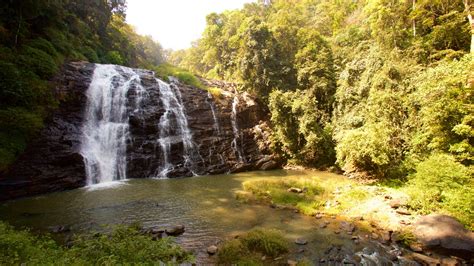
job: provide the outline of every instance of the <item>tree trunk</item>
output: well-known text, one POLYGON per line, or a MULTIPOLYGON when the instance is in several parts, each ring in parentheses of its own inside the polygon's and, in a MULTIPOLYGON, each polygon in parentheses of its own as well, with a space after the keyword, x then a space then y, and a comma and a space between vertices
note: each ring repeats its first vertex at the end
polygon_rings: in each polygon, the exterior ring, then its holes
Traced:
MULTIPOLYGON (((416 21, 414 17, 412 22, 413 24, 413 37, 416 37, 416 21)), ((413 0, 412 5, 412 10, 415 11, 416 7, 416 0, 413 0)))
POLYGON ((471 13, 471 1, 469 0, 464 0, 465 9, 467 14, 467 18, 468 18, 471 28, 471 43, 470 52, 473 53, 474 53, 474 19, 471 13))

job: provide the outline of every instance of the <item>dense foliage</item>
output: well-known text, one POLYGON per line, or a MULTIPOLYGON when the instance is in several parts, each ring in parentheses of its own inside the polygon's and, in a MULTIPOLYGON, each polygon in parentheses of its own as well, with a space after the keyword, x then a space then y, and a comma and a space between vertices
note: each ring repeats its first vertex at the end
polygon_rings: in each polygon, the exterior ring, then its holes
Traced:
POLYGON ((229 79, 241 84, 242 89, 254 93, 268 103, 274 128, 274 148, 289 159, 312 166, 329 166, 335 163, 348 172, 363 172, 380 177, 403 177, 432 152, 441 151, 452 154, 465 165, 472 164, 472 96, 472 82, 468 84, 467 78, 472 71, 472 57, 469 52, 471 34, 467 14, 470 8, 461 1, 408 1, 372 0, 368 1, 300 0, 291 1, 276 0, 247 4, 243 9, 208 15, 206 31, 191 49, 174 52, 169 59, 182 67, 211 78, 229 79))
POLYGON ((155 241, 149 236, 141 234, 137 228, 132 226, 130 227, 121 226, 114 229, 112 233, 108 234, 103 234, 85 235, 77 237, 70 248, 63 247, 47 236, 43 237, 36 236, 27 231, 16 230, 7 224, 0 222, 0 264, 7 265, 29 264, 36 265, 106 265, 125 264, 129 265, 133 264, 154 265, 160 262, 165 263, 172 263, 192 262, 193 258, 191 254, 185 251, 177 245, 169 238, 160 239, 155 241))
POLYGON ((8 166, 25 147, 29 138, 38 132, 47 116, 57 104, 49 80, 57 73, 63 61, 76 60, 86 60, 92 62, 120 64, 129 66, 150 68, 164 62, 164 52, 161 46, 149 37, 138 35, 131 26, 125 23, 125 0, 110 0, 90 1, 80 0, 18 1, 8 0, 1 2, 0 9, 0 173, 8 166))
MULTIPOLYGON (((418 203, 415 193, 413 207, 433 210, 441 208, 453 213, 472 208, 472 203, 458 197, 458 182, 445 176, 445 170, 456 165, 452 172, 462 166, 463 187, 469 191, 473 189, 472 177, 473 147, 473 112, 474 58, 470 50, 472 33, 468 15, 473 9, 471 1, 427 0, 336 0, 274 0, 248 4, 241 9, 208 15, 206 30, 190 49, 174 52, 170 57, 171 62, 207 77, 231 80, 240 84, 242 90, 252 92, 268 104, 273 124, 273 149, 291 162, 318 167, 336 165, 347 173, 360 173, 379 178, 390 178, 406 181, 410 175, 410 186, 418 188, 442 185, 442 189, 454 193, 450 199, 437 196, 418 203), (425 178, 427 165, 433 166, 432 178, 425 178), (445 178, 452 186, 437 182, 445 178), (450 207, 455 200, 458 205, 457 210, 450 207), (433 157, 439 163, 434 168, 433 157), (424 180, 422 185, 415 180, 424 180)), ((462 219, 467 223, 472 223, 472 217, 468 212, 462 219)))

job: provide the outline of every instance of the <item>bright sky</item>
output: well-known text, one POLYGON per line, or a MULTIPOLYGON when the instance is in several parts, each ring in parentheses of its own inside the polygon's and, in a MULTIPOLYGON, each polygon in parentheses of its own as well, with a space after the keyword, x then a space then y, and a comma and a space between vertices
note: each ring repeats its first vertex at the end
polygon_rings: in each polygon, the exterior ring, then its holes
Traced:
POLYGON ((144 35, 150 35, 165 48, 170 48, 176 50, 190 47, 192 41, 197 39, 201 36, 206 24, 205 18, 207 14, 214 12, 220 13, 225 10, 231 9, 235 9, 243 7, 244 3, 255 2, 255 0, 127 0, 127 22, 135 27, 138 33, 144 35))

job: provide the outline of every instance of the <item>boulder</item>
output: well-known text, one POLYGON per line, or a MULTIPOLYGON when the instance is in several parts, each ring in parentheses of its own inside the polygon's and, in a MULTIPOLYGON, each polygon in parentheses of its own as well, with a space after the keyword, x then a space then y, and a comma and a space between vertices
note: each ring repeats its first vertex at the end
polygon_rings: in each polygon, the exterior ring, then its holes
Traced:
POLYGON ((235 165, 234 166, 230 171, 232 173, 236 173, 248 171, 252 169, 253 167, 253 165, 252 164, 244 163, 239 163, 235 165))
POLYGON ((273 160, 271 160, 266 162, 261 165, 260 170, 265 170, 263 171, 278 169, 280 166, 281 165, 277 162, 273 160))
POLYGON ((433 214, 425 216, 419 218, 417 222, 413 226, 413 233, 417 239, 419 241, 426 247, 437 251, 443 253, 451 255, 456 255, 463 258, 469 259, 473 258, 474 250, 474 233, 464 228, 462 224, 454 218, 447 215, 433 214))
POLYGON ((217 253, 218 249, 217 246, 213 245, 212 245, 207 248, 207 252, 209 255, 213 255, 217 253))
POLYGON ((185 231, 185 226, 183 225, 177 225, 166 229, 165 231, 167 235, 173 236, 177 236, 183 234, 185 231))
POLYGON ((307 240, 302 238, 299 238, 295 240, 295 244, 300 245, 305 245, 309 242, 307 240))
POLYGON ((412 256, 413 259, 418 262, 422 264, 423 265, 438 265, 440 264, 440 260, 438 259, 432 258, 422 254, 417 253, 413 253, 412 256))
POLYGON ((297 193, 303 193, 303 189, 298 188, 294 187, 291 187, 287 189, 288 192, 297 193))

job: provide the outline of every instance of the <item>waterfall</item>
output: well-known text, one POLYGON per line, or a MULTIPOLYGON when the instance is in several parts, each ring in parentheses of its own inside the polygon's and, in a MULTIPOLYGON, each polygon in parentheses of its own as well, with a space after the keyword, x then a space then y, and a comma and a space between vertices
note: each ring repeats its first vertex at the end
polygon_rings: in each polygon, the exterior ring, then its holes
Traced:
POLYGON ((214 124, 214 129, 217 134, 217 136, 221 136, 221 130, 218 118, 216 112, 216 108, 214 102, 213 104, 213 99, 212 95, 208 92, 207 99, 208 100, 206 100, 210 107, 213 118, 214 124))
POLYGON ((126 143, 129 136, 129 129, 127 109, 127 94, 128 90, 132 84, 140 82, 139 77, 132 69, 110 65, 96 65, 91 82, 87 91, 87 102, 84 123, 82 128, 81 153, 84 159, 87 181, 88 185, 118 180, 126 179, 126 143))
POLYGON ((199 154, 192 139, 192 134, 189 128, 184 106, 182 100, 181 94, 178 88, 174 90, 169 84, 157 79, 160 90, 160 98, 163 104, 165 111, 161 117, 159 123, 160 135, 158 140, 163 158, 161 166, 156 175, 159 178, 166 178, 168 173, 174 169, 174 165, 170 161, 171 146, 180 142, 183 144, 183 156, 185 168, 191 171, 196 176, 195 167, 197 161, 202 160, 199 154))
POLYGON ((243 156, 243 151, 241 145, 239 145, 239 141, 241 140, 240 135, 240 131, 238 126, 237 117, 237 109, 239 104, 239 100, 237 95, 235 95, 232 103, 232 107, 231 120, 234 138, 231 144, 232 149, 233 149, 236 154, 239 161, 240 162, 245 162, 245 160, 243 156))

